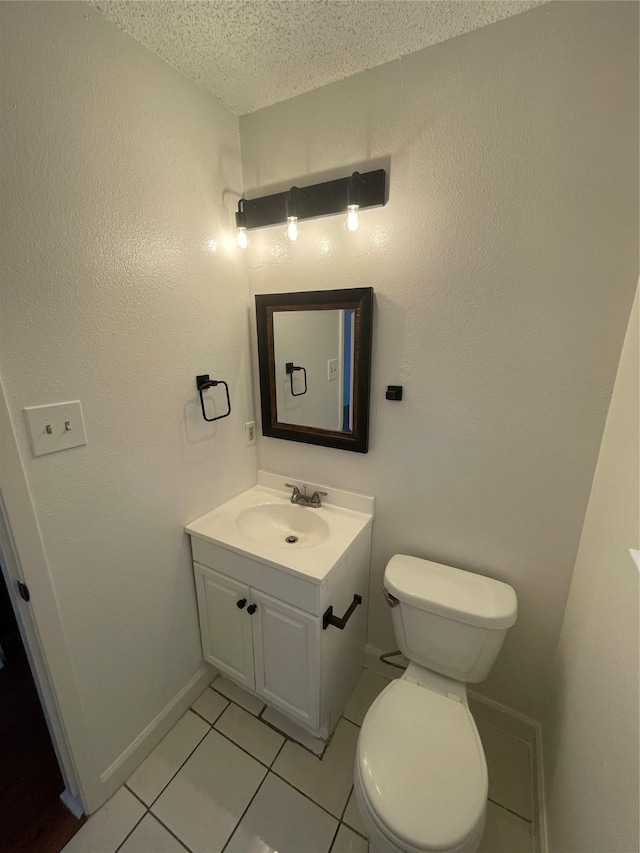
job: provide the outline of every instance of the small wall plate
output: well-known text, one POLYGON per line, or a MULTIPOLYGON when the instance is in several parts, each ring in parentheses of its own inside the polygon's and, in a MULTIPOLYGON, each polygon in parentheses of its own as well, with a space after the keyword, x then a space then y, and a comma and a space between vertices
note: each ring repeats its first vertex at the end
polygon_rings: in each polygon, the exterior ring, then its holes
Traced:
POLYGON ((34 456, 39 456, 88 444, 80 401, 75 400, 56 404, 23 408, 34 456))

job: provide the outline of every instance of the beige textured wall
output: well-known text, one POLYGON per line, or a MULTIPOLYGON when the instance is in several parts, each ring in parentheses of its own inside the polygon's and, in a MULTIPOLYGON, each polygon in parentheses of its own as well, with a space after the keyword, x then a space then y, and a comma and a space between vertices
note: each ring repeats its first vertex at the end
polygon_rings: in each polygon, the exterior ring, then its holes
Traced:
POLYGON ((639 447, 639 321, 637 296, 625 341, 596 470, 566 608, 553 677, 552 694, 543 726, 549 853, 632 853, 640 848, 639 809, 639 701, 639 576, 628 549, 640 547, 639 447))
POLYGON ((394 647, 390 616, 379 589, 385 564, 395 552, 404 552, 483 572, 511 583, 519 594, 520 616, 483 691, 509 706, 539 717, 550 675, 608 405, 637 278, 638 186, 638 6, 631 2, 554 2, 240 119, 245 191, 250 195, 349 173, 353 167, 390 164, 390 199, 385 209, 363 212, 360 232, 347 235, 340 217, 302 223, 299 243, 288 245, 279 227, 254 233, 249 253, 250 284, 254 293, 370 285, 376 292, 370 452, 365 456, 271 439, 258 440, 261 468, 376 495, 369 642, 385 651, 394 647), (402 404, 384 400, 386 384, 404 384, 402 404))
POLYGON ((241 186, 238 120, 211 98, 84 3, 0 3, 2 72, 2 287, 0 297, 0 366, 35 505, 98 768, 102 773, 194 676, 202 662, 189 549, 182 525, 255 482, 255 448, 245 448, 242 424, 253 412, 249 375, 246 269, 236 253, 210 253, 209 239, 232 222, 231 213, 241 186), (21 408, 78 398, 82 401, 89 445, 36 459, 31 454, 21 408), (234 408, 232 417, 213 426, 201 420, 194 379, 199 372, 229 381, 234 408))

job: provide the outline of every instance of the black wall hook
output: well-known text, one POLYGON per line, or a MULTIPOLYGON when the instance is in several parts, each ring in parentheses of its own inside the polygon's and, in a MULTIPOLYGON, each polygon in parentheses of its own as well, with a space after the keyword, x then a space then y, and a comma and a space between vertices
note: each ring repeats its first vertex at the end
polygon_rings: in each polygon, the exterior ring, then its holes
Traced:
POLYGON ((231 413, 231 405, 228 385, 226 381, 222 380, 210 380, 208 373, 207 375, 200 375, 196 376, 196 384, 200 399, 202 414, 205 421, 210 422, 216 421, 220 419, 228 417, 231 413), (224 386, 226 394, 227 408, 226 413, 213 418, 207 417, 205 410, 205 405, 203 396, 203 392, 208 389, 219 385, 224 386))
POLYGON ((396 401, 401 401, 403 398, 403 386, 389 385, 386 392, 385 396, 387 400, 396 401))
POLYGON ((291 393, 293 397, 301 396, 307 393, 307 379, 306 368, 299 366, 295 366, 292 361, 285 364, 286 374, 290 376, 291 393), (303 371, 304 386, 304 390, 298 393, 294 392, 293 379, 293 375, 294 371, 303 371))

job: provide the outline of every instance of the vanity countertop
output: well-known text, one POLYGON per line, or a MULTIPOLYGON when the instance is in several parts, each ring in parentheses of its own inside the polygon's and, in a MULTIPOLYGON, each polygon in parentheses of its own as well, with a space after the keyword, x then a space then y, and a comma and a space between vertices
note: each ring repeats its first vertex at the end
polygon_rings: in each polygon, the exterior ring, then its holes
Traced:
MULTIPOLYGON (((374 502, 372 498, 319 486, 308 486, 309 494, 318 489, 330 492, 321 507, 315 508, 291 504, 289 492, 270 486, 287 478, 260 472, 258 484, 190 523, 184 528, 188 534, 319 584, 323 581, 362 531, 372 522, 374 502), (286 535, 299 534, 300 542, 286 544, 286 535), (256 517, 259 523, 256 527, 252 526, 256 517)), ((286 482, 300 483, 297 479, 286 482)))

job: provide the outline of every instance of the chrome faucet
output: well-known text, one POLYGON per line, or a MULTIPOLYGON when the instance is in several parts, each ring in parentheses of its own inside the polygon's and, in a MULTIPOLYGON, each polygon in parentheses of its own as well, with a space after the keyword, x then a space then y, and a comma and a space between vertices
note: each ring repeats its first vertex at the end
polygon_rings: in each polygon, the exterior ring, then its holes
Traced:
POLYGON ((291 503, 314 508, 318 508, 321 507, 321 497, 327 496, 327 493, 320 491, 314 491, 311 497, 307 496, 307 485, 303 484, 303 492, 300 492, 300 490, 296 485, 285 483, 285 486, 292 489, 291 503))

